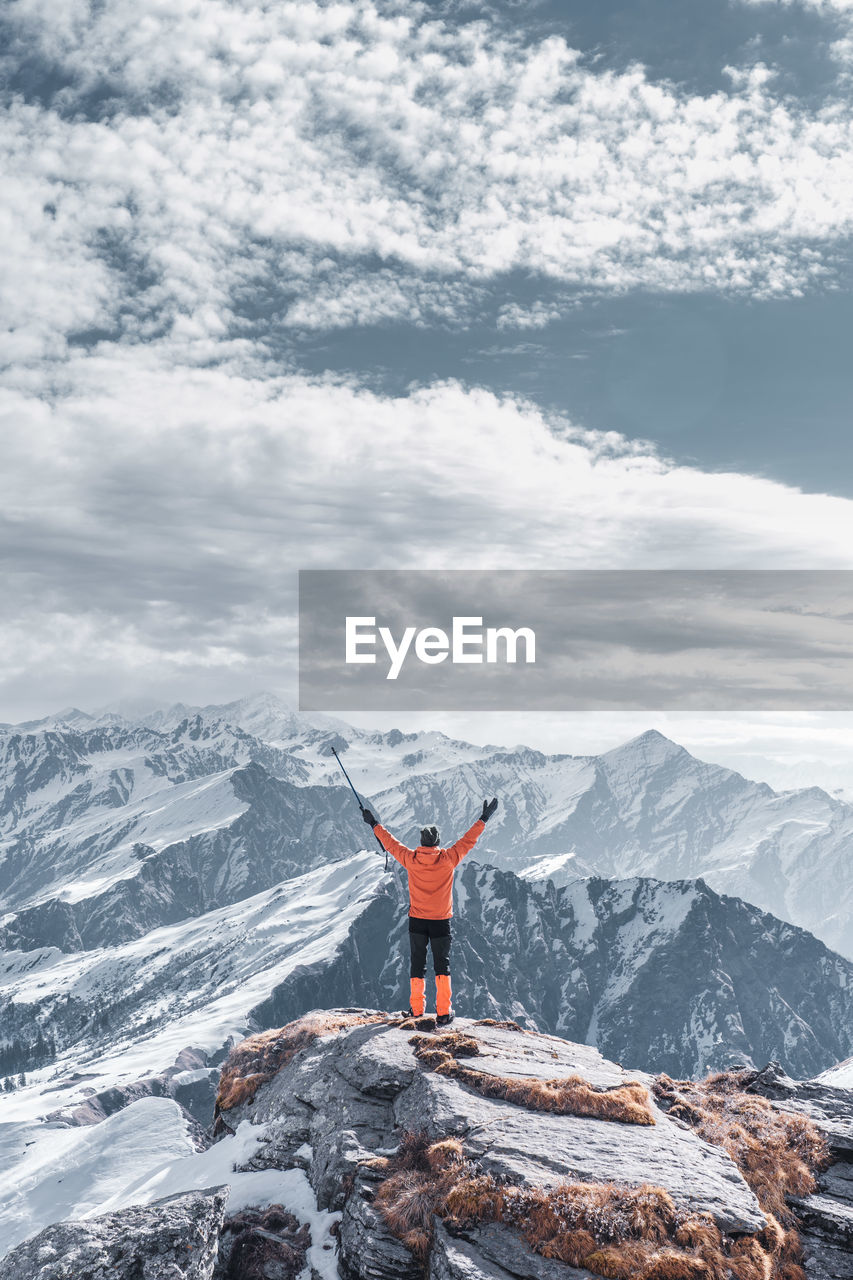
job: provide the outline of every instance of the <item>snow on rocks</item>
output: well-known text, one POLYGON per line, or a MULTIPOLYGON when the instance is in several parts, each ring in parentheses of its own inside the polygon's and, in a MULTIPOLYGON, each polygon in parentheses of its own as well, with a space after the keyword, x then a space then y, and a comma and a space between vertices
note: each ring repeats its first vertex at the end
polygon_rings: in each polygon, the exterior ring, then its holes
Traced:
POLYGON ((853 1089, 853 1056, 820 1074, 816 1079, 819 1082, 840 1088, 853 1089))
POLYGON ((133 1208, 83 1222, 66 1222, 47 1227, 41 1234, 14 1249, 3 1262, 3 1280, 115 1280, 212 1280, 227 1196, 227 1188, 212 1188, 160 1200, 149 1206, 133 1208))
MULTIPOLYGON (((64 1218, 77 1219, 103 1211, 116 1189, 139 1175, 140 1169, 149 1169, 196 1153, 190 1122, 173 1099, 148 1097, 131 1105, 98 1124, 85 1127, 57 1127, 23 1122, 0 1127, 0 1255, 50 1224, 64 1218)), ((205 1185, 226 1179, 207 1179, 205 1185)), ((0 1274, 6 1275, 0 1262, 0 1274)))

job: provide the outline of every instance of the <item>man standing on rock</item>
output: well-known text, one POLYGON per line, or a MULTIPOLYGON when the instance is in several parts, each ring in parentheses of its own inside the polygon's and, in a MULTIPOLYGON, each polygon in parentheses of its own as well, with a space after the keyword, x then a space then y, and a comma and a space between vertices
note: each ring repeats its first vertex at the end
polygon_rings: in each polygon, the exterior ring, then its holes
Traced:
POLYGON ((409 879, 410 997, 409 1016, 423 1016, 425 1004, 425 981, 427 946, 431 945, 436 981, 436 1021, 441 1026, 453 1021, 449 959, 451 940, 452 895, 454 871, 464 856, 472 849, 498 805, 497 797, 484 802, 481 816, 465 834, 447 849, 438 847, 439 833, 435 824, 421 829, 421 845, 412 850, 400 843, 380 824, 369 810, 362 809, 364 820, 371 826, 381 845, 407 870, 409 879))

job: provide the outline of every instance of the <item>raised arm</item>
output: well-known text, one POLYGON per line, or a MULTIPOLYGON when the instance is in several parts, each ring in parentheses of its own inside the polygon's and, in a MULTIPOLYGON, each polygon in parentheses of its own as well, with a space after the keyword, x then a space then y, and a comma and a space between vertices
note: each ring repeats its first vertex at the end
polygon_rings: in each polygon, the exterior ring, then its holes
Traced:
POLYGON ((414 852, 395 839, 381 824, 377 822, 369 810, 365 809, 363 815, 365 822, 372 826, 374 832, 382 847, 407 869, 413 864, 414 852))
POLYGON ((485 827, 482 819, 478 819, 467 832, 452 845, 448 847, 447 852, 453 865, 456 866, 472 849, 485 827))
POLYGON ((449 847, 447 851, 454 866, 458 865, 461 861, 472 849, 485 828, 485 824, 497 808, 497 798, 490 802, 484 801, 482 815, 462 837, 449 847))

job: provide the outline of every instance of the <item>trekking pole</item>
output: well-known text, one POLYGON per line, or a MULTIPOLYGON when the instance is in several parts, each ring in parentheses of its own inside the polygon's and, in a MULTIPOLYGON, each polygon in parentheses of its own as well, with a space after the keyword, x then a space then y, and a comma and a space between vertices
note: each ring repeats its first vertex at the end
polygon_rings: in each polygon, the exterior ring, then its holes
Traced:
MULTIPOLYGON (((338 763, 357 802, 362 813, 365 811, 365 807, 362 803, 344 766, 335 748, 332 746, 331 751, 338 763)), ((374 835, 385 855, 385 871, 388 871, 387 857, 388 855, 378 836, 374 835)))

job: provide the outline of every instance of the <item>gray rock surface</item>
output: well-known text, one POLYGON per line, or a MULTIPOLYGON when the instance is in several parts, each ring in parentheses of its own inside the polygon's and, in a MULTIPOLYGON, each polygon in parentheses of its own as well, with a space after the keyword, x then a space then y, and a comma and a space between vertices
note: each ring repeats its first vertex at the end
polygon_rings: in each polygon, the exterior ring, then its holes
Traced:
POLYGON ((145 1207, 133 1207, 82 1222, 69 1222, 52 1225, 11 1251, 3 1261, 2 1280, 212 1280, 228 1190, 222 1186, 165 1198, 145 1207))
POLYGON ((588 1271, 545 1258, 527 1248, 524 1242, 511 1230, 499 1224, 490 1223, 452 1237, 440 1223, 436 1231, 436 1264, 431 1274, 431 1280, 443 1280, 443 1269, 451 1276, 462 1276, 478 1261, 487 1274, 521 1280, 594 1280, 588 1271))
POLYGON ((264 1208, 244 1209, 225 1219, 220 1235, 213 1280, 299 1280, 304 1280, 311 1237, 309 1225, 301 1222, 281 1205, 272 1205, 264 1208))
POLYGON ((394 1113, 402 1128, 417 1129, 419 1117, 429 1117, 428 1131, 438 1137, 451 1132, 464 1138, 465 1148, 488 1172, 550 1189, 568 1179, 635 1185, 648 1181, 669 1191, 677 1203, 695 1211, 710 1212, 725 1231, 760 1231, 764 1218, 736 1167, 719 1149, 701 1141, 693 1130, 681 1128, 658 1112, 658 1124, 649 1127, 600 1121, 590 1118, 532 1112, 512 1104, 483 1097, 440 1075, 423 1075, 400 1099, 394 1113))
MULTIPOLYGON (((466 1153, 494 1173, 531 1186, 553 1186, 570 1179, 637 1185, 650 1182, 668 1189, 677 1203, 690 1211, 711 1213, 723 1229, 735 1232, 758 1232, 765 1222, 754 1196, 727 1155, 654 1107, 656 1124, 644 1126, 541 1112, 487 1097, 454 1079, 431 1071, 415 1058, 411 1029, 383 1023, 356 1026, 322 1037, 297 1055, 249 1101, 226 1114, 229 1128, 246 1118, 266 1127, 253 1167, 290 1167, 303 1143, 309 1143, 313 1153, 309 1173, 320 1207, 343 1210, 340 1235, 342 1274, 391 1280, 419 1275, 419 1265, 387 1229, 372 1203, 379 1174, 364 1163, 395 1149, 404 1131, 425 1131, 436 1138, 454 1134, 461 1138, 466 1153)), ((646 1078, 606 1060, 597 1050, 539 1034, 508 1030, 457 1018, 454 1028, 476 1038, 480 1053, 466 1064, 491 1074, 522 1079, 546 1079, 576 1074, 603 1089, 646 1078)), ((547 1280, 570 1276, 570 1269, 537 1256, 511 1230, 486 1227, 452 1238, 441 1227, 431 1263, 431 1280, 501 1280, 505 1276, 547 1280)))
POLYGON ((833 1152, 846 1159, 853 1160, 853 1091, 825 1084, 818 1080, 797 1081, 790 1078, 778 1062, 771 1062, 755 1076, 749 1086, 750 1091, 758 1093, 770 1100, 780 1109, 806 1115, 815 1122, 825 1135, 833 1152))
POLYGON ((363 1168, 355 1177, 353 1187, 344 1204, 339 1232, 340 1248, 340 1269, 347 1280, 359 1280, 363 1277, 369 1277, 373 1280, 423 1280, 423 1267, 412 1254, 388 1229, 381 1215, 372 1204, 375 1189, 382 1176, 363 1168))

